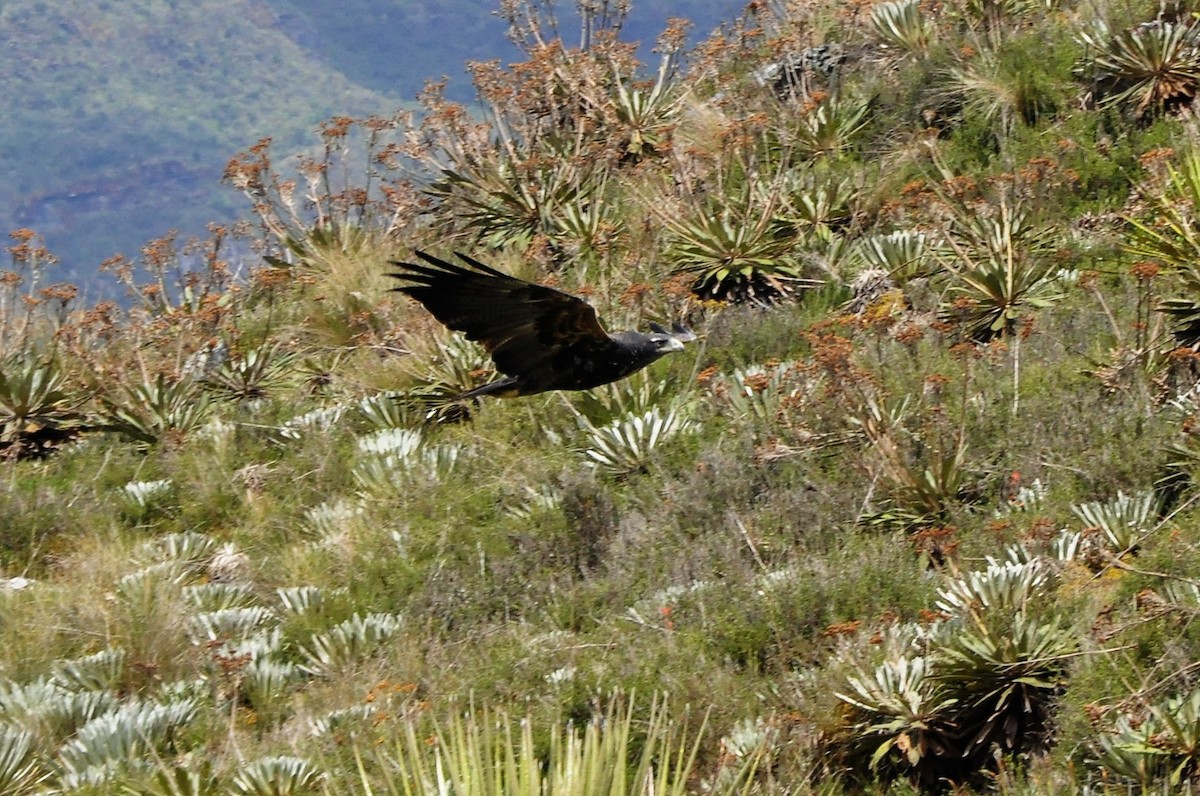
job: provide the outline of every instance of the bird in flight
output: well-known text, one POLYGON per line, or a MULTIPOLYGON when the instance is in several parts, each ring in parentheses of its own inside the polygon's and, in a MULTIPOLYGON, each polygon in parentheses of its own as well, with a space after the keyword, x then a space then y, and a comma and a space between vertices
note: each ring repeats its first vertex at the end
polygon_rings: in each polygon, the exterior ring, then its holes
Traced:
POLYGON ((695 340, 697 336, 678 323, 670 331, 654 323, 649 334, 631 331, 608 334, 598 320, 595 309, 584 300, 554 288, 514 278, 459 252, 457 256, 465 265, 446 262, 421 251, 414 252, 424 263, 391 262, 400 270, 390 274, 404 283, 394 289, 416 299, 440 322, 451 330, 464 332, 467 339, 482 344, 504 377, 455 397, 463 400, 484 395, 508 396, 533 394, 553 390, 585 390, 618 380, 644 368, 669 352, 684 350, 684 342, 695 340))

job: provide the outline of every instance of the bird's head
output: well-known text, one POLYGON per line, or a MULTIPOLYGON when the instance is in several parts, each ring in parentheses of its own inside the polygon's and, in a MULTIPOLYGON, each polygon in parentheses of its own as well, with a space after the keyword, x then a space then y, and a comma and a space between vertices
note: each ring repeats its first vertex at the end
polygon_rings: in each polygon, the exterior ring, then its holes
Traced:
POLYGON ((658 333, 652 333, 648 336, 659 354, 664 354, 684 350, 684 344, 672 336, 658 333))

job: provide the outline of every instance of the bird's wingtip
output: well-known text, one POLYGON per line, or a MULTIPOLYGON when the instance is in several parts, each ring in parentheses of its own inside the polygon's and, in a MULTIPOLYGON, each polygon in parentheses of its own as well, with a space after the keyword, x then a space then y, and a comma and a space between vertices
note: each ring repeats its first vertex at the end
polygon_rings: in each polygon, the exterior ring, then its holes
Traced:
POLYGON ((682 342, 692 342, 697 340, 698 336, 690 329, 684 326, 681 323, 677 322, 672 325, 672 333, 674 337, 682 342))
POLYGON ((697 341, 698 336, 692 331, 678 322, 674 322, 670 330, 657 323, 650 323, 649 326, 652 331, 661 334, 666 335, 682 343, 697 341))

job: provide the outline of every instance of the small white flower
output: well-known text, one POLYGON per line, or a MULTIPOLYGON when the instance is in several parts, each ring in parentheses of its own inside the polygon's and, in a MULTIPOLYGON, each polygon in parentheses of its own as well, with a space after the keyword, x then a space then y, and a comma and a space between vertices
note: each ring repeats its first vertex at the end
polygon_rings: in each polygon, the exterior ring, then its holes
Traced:
POLYGON ((576 667, 570 666, 566 666, 549 673, 545 677, 546 682, 552 685, 559 685, 570 681, 574 679, 576 671, 576 667))

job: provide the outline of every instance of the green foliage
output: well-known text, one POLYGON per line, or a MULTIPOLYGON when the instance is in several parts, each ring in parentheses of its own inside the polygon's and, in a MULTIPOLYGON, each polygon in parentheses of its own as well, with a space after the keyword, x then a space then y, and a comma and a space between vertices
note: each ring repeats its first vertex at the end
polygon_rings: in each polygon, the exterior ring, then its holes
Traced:
POLYGON ((426 442, 418 430, 406 429, 384 429, 359 439, 358 446, 363 455, 353 470, 353 476, 367 494, 384 494, 405 489, 423 481, 437 482, 450 476, 458 462, 462 447, 455 444, 438 444, 426 442))
POLYGON ((300 651, 303 661, 301 668, 308 673, 316 675, 329 675, 355 661, 381 644, 398 631, 401 625, 401 618, 387 614, 369 614, 364 616, 356 615, 334 626, 325 632, 314 635, 300 651))
POLYGON ((616 90, 611 100, 611 111, 615 118, 614 126, 627 140, 624 146, 625 155, 635 160, 650 156, 665 154, 671 133, 680 110, 680 90, 672 83, 673 61, 669 57, 663 59, 658 75, 652 86, 647 89, 631 86, 617 75, 615 81, 616 90))
POLYGON ((1200 198, 1200 152, 1189 150, 1183 156, 1181 166, 1165 163, 1165 172, 1160 178, 1148 180, 1140 186, 1139 193, 1149 206, 1144 219, 1129 217, 1127 250, 1136 256, 1147 257, 1180 274, 1195 274, 1195 261, 1200 249, 1200 231, 1197 227, 1195 204, 1200 198))
POLYGON ((858 734, 856 742, 864 744, 863 751, 869 753, 867 764, 872 771, 883 772, 898 765, 915 773, 919 781, 932 785, 942 773, 941 768, 952 765, 956 751, 949 740, 956 734, 951 719, 955 698, 947 697, 928 681, 928 660, 922 657, 901 658, 881 663, 872 676, 860 675, 848 677, 851 694, 836 694, 840 700, 863 713, 855 729, 858 734))
POLYGON ((966 460, 966 449, 962 439, 948 439, 927 443, 920 439, 912 440, 902 424, 908 407, 907 399, 898 405, 883 405, 869 397, 861 411, 850 418, 850 424, 867 439, 876 458, 876 466, 888 487, 889 506, 880 511, 866 515, 863 519, 871 525, 914 528, 927 527, 946 520, 952 508, 962 501, 969 476, 966 460))
POLYGON ((914 230, 897 230, 892 232, 863 238, 857 243, 857 254, 866 268, 877 268, 885 272, 899 283, 924 275, 927 270, 927 262, 934 253, 936 247, 935 243, 927 233, 914 230))
POLYGON ((1033 311, 1051 306, 1063 297, 1057 277, 1058 266, 1051 256, 1053 240, 1050 230, 1035 226, 1026 210, 1002 200, 991 218, 963 210, 956 214, 947 243, 954 259, 945 261, 951 276, 951 295, 957 297, 943 305, 942 316, 962 325, 968 337, 982 342, 1011 334, 1020 320, 1033 311))
POLYGON ((934 24, 921 10, 919 0, 893 0, 876 4, 870 11, 870 22, 874 35, 887 47, 896 49, 904 55, 920 58, 927 56, 935 34, 934 24))
POLYGON ((866 125, 866 117, 869 110, 869 103, 854 103, 848 100, 831 98, 819 103, 810 111, 800 116, 785 142, 788 146, 792 147, 797 155, 804 158, 835 157, 845 153, 849 148, 854 138, 866 125))
POLYGON ((68 389, 68 376, 56 361, 28 358, 0 361, 0 454, 21 457, 44 455, 88 428, 85 415, 77 410, 83 401, 68 389))
POLYGON ((644 413, 656 407, 663 407, 682 401, 687 394, 688 386, 679 379, 665 378, 655 379, 650 376, 649 371, 643 370, 628 378, 574 395, 572 405, 591 425, 603 425, 631 415, 644 413))
POLYGON ((785 413, 801 400, 806 390, 814 386, 798 362, 784 362, 770 365, 753 365, 735 370, 727 376, 723 375, 716 379, 713 386, 714 394, 740 419, 751 419, 765 425, 770 433, 775 432, 785 413))
POLYGON ((131 796, 217 796, 226 792, 213 775, 211 762, 204 759, 195 770, 182 765, 169 766, 165 765, 159 766, 148 788, 126 786, 125 792, 131 796))
POLYGON ((1094 84, 1098 102, 1123 106, 1136 118, 1151 114, 1177 110, 1190 104, 1200 82, 1200 51, 1196 48, 1200 29, 1195 22, 1172 21, 1161 17, 1148 23, 1114 31, 1106 20, 1093 20, 1090 27, 1079 31, 1079 40, 1088 49, 1077 71, 1094 84))
POLYGON ((1036 616, 1037 603, 1047 592, 1051 581, 1045 564, 1039 559, 1026 560, 1014 551, 1006 562, 989 561, 988 568, 952 579, 943 587, 937 604, 949 618, 923 635, 930 651, 923 657, 898 656, 882 663, 871 677, 862 673, 849 677, 850 692, 836 695, 851 708, 842 725, 823 740, 827 750, 851 766, 851 777, 862 777, 867 770, 886 781, 904 777, 928 791, 947 779, 961 783, 977 776, 980 769, 996 764, 992 749, 1002 756, 1045 748, 1053 709, 1064 682, 1065 664, 1078 645, 1073 634, 1057 622, 1036 616))
POLYGON ((1195 264, 1200 248, 1200 233, 1195 216, 1195 204, 1200 198, 1200 153, 1190 148, 1184 155, 1179 166, 1169 162, 1159 173, 1152 173, 1139 187, 1139 194, 1148 206, 1146 212, 1127 216, 1125 247, 1131 255, 1148 258, 1155 265, 1163 268, 1176 295, 1165 298, 1154 307, 1170 321, 1176 342, 1180 345, 1192 347, 1200 343, 1200 272, 1195 264))
POLYGON ((460 335, 448 336, 437 335, 414 346, 414 354, 407 365, 407 369, 414 382, 414 391, 408 405, 424 403, 434 406, 479 386, 478 373, 492 370, 489 360, 479 347, 465 340, 460 335))
POLYGON ((153 750, 170 748, 175 732, 196 718, 197 705, 193 701, 186 699, 169 703, 129 702, 114 711, 97 717, 82 725, 71 740, 58 752, 64 771, 62 778, 67 787, 104 783, 126 766, 137 768, 143 765, 140 761, 153 750))
POLYGON ((1117 779, 1146 790, 1162 786, 1177 789, 1195 780, 1200 764, 1200 692, 1193 691, 1187 694, 1171 697, 1149 707, 1147 714, 1138 716, 1122 713, 1116 719, 1114 730, 1099 737, 1100 764, 1117 779))
POLYGON ((1085 503, 1072 506, 1072 510, 1086 525, 1099 529, 1110 547, 1117 555, 1135 550, 1156 522, 1160 511, 1160 500, 1154 493, 1149 491, 1131 496, 1119 491, 1115 500, 1107 503, 1085 503))
POLYGON ((230 792, 244 796, 301 796, 315 792, 326 775, 305 759, 292 756, 269 756, 252 761, 241 767, 232 778, 230 792))
POLYGON ((272 342, 251 349, 243 354, 228 358, 213 372, 205 377, 205 384, 214 390, 221 397, 238 401, 246 401, 263 398, 282 385, 286 372, 296 358, 294 354, 281 352, 279 342, 272 342))
POLYGON ((527 166, 497 156, 479 163, 464 163, 456 169, 444 168, 441 178, 427 190, 447 208, 454 207, 453 218, 476 234, 478 240, 491 248, 526 247, 539 235, 550 237, 559 231, 558 214, 577 214, 596 201, 597 187, 589 182, 575 152, 561 148, 556 151, 551 145, 546 156, 527 166))
POLYGON ((688 218, 662 218, 671 235, 667 258, 675 272, 685 274, 693 279, 693 291, 701 297, 738 302, 770 303, 788 295, 801 270, 792 253, 796 246, 797 232, 792 224, 781 221, 779 213, 783 199, 781 186, 747 185, 736 193, 709 200, 688 218))
POLYGON ((471 67, 481 102, 469 112, 430 87, 421 116, 330 120, 295 183, 264 142, 234 159, 225 176, 250 198, 267 269, 226 268, 223 231, 207 243, 152 242, 138 264, 112 264, 139 304, 129 311, 80 308, 24 284, 37 235, 14 234, 15 271, 0 273, 0 332, 48 372, 71 412, 100 414, 115 434, 90 434, 37 460, 11 456, 0 464, 4 557, 0 583, 0 689, 0 788, 105 793, 746 792, 940 792, 951 788, 1035 793, 1184 786, 1195 776, 1191 681, 1199 651, 1195 499, 1194 471, 1197 367, 1189 341, 1196 300, 1193 135, 1177 117, 1084 108, 1068 96, 1072 48, 1063 15, 1030 2, 970 3, 936 15, 913 4, 886 4, 852 19, 833 6, 761 5, 680 61, 681 26, 664 33, 660 72, 643 73, 630 46, 609 35, 624 6, 596 8, 582 48, 556 40, 544 4, 505 4, 528 61, 471 67), (693 354, 593 391, 450 403, 493 372, 486 352, 387 291, 385 264, 416 248, 471 248, 483 235, 508 271, 586 296, 611 327, 682 320, 701 334, 693 354), (649 700, 605 696, 639 691, 711 708, 707 721, 649 700), (783 96, 748 85, 763 69, 794 73, 783 96))
POLYGON ((1184 294, 1164 299, 1154 308, 1169 320, 1176 344, 1195 350, 1200 347, 1200 275, 1190 271, 1180 274, 1178 281, 1184 294))
POLYGON ((1003 140, 1011 136, 1018 124, 1033 125, 1054 111, 1056 98, 1051 89, 1039 80, 1039 73, 1029 67, 1027 61, 1004 56, 991 50, 985 50, 966 64, 949 69, 946 81, 948 98, 961 102, 964 116, 983 123, 996 132, 997 138, 1003 140))
MULTIPOLYGON (((493 717, 475 708, 435 729, 436 744, 426 744, 419 735, 414 721, 406 724, 392 754, 384 758, 387 793, 427 793, 436 781, 456 792, 473 796, 514 796, 590 794, 667 794, 680 796, 689 790, 688 782, 695 768, 703 728, 691 739, 683 725, 670 720, 665 703, 654 702, 645 725, 634 725, 632 701, 614 697, 605 711, 576 726, 557 724, 549 729, 549 742, 536 738, 534 724, 527 719, 516 725, 506 713, 493 717)), ((749 749, 731 776, 723 777, 714 793, 744 793, 762 754, 760 749, 749 749)))
POLYGON ((168 382, 165 376, 159 374, 154 380, 132 385, 120 385, 124 395, 101 395, 103 427, 144 446, 153 446, 195 432, 206 420, 211 409, 209 401, 196 382, 186 379, 168 382))
POLYGON ((694 430, 696 424, 689 417, 688 407, 675 405, 662 409, 653 407, 641 414, 633 413, 617 418, 607 425, 597 427, 580 417, 586 436, 582 449, 583 454, 602 471, 616 475, 627 475, 645 468, 658 447, 677 435, 694 430))
POLYGON ((53 679, 55 683, 71 691, 80 692, 99 692, 115 689, 123 676, 128 657, 125 649, 118 647, 110 647, 79 658, 58 661, 54 665, 53 679))
POLYGON ((4 725, 0 730, 0 788, 14 796, 32 793, 37 785, 49 777, 49 772, 42 770, 35 757, 34 738, 32 734, 11 725, 4 725))
POLYGON ((1065 661, 1076 649, 1076 638, 1054 620, 1034 619, 1020 612, 1008 628, 995 616, 973 628, 960 630, 937 650, 936 676, 959 701, 955 722, 965 741, 962 754, 971 757, 995 746, 1005 752, 1041 750, 1047 747, 1053 706, 1064 680, 1065 661))

